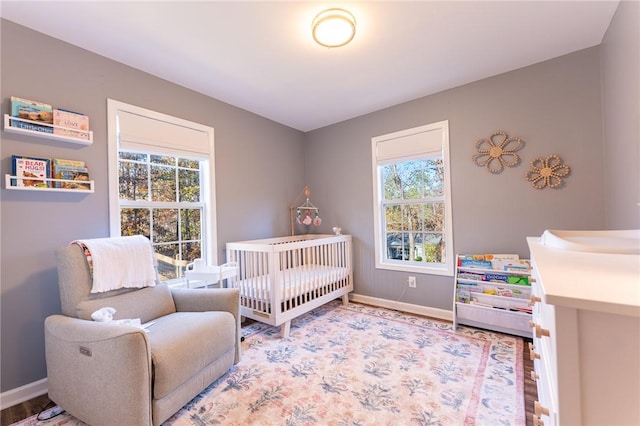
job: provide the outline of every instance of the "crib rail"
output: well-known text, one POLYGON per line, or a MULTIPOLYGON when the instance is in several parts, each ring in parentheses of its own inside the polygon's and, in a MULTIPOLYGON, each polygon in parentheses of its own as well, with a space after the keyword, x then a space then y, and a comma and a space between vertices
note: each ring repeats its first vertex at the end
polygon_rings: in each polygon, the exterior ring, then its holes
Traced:
POLYGON ((297 311, 301 311, 311 302, 324 300, 341 291, 345 294, 353 289, 351 247, 351 236, 315 235, 298 236, 229 243, 227 245, 227 261, 238 263, 238 273, 235 278, 228 280, 228 286, 240 288, 242 308, 245 313, 250 312, 255 318, 276 326, 297 311))

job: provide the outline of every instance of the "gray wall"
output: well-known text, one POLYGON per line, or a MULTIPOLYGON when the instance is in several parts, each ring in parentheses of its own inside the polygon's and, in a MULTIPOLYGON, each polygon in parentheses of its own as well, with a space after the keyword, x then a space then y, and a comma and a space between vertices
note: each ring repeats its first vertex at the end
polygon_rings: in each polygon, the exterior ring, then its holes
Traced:
MULTIPOLYGON (((11 94, 36 99, 83 111, 90 115, 95 141, 92 146, 79 148, 53 144, 2 132, 1 150, 2 174, 8 173, 11 153, 76 158, 89 162, 97 189, 92 195, 26 192, 1 190, 1 371, 3 392, 45 378, 42 323, 47 315, 60 311, 52 250, 75 238, 107 236, 106 97, 115 99, 215 127, 219 247, 228 241, 288 234, 288 206, 306 183, 310 184, 313 203, 320 208, 324 222, 319 232, 328 232, 336 224, 355 237, 356 293, 393 300, 399 298, 407 274, 374 270, 370 137, 446 119, 450 122, 455 252, 514 252, 526 257, 525 236, 540 235, 545 228, 594 229, 606 227, 605 212, 625 207, 625 196, 605 199, 611 191, 639 177, 638 161, 629 161, 626 174, 616 175, 604 161, 603 151, 612 154, 610 162, 618 165, 638 145, 637 95, 635 100, 622 96, 625 87, 638 88, 637 74, 625 73, 613 90, 606 86, 611 71, 626 66, 626 56, 634 57, 637 70, 637 53, 629 50, 628 38, 638 33, 637 6, 622 3, 601 49, 593 48, 393 107, 309 133, 305 135, 233 107, 5 21, 2 25, 1 91, 4 114, 11 94), (475 141, 500 129, 523 139, 527 145, 519 152, 523 164, 495 176, 471 163, 475 141), (531 158, 559 154, 573 170, 563 189, 538 191, 523 179, 531 158), (605 133, 619 111, 636 111, 636 118, 613 126, 620 134, 602 141, 601 59, 604 79, 605 133), (613 143, 619 144, 619 150, 609 149, 613 143)), ((418 289, 406 293, 402 301, 442 309, 451 308, 452 278, 418 275, 418 289)), ((608 213, 611 227, 638 227, 637 222, 626 225, 608 213)))
POLYGON ((289 232, 288 206, 301 190, 304 183, 303 133, 186 89, 7 21, 1 20, 1 82, 2 114, 9 112, 11 95, 42 101, 88 114, 94 135, 94 145, 84 147, 1 132, 1 175, 11 172, 10 159, 11 154, 78 159, 87 162, 96 186, 95 194, 39 193, 1 189, 1 372, 3 392, 46 377, 43 335, 43 321, 46 316, 61 312, 53 250, 75 239, 108 236, 107 147, 106 99, 110 98, 215 127, 215 141, 219 256, 222 261, 224 244, 229 241, 285 235, 289 232))
POLYGON ((602 81, 604 132, 605 184, 607 229, 640 229, 640 171, 638 167, 640 161, 640 1, 622 1, 619 5, 601 45, 602 81))
POLYGON ((416 290, 409 289, 400 300, 408 274, 375 269, 374 261, 371 138, 377 135, 449 119, 452 189, 454 249, 458 253, 515 253, 528 257, 525 237, 540 235, 546 229, 599 229, 605 226, 599 57, 595 47, 386 109, 308 133, 305 142, 305 172, 315 194, 313 202, 324 210, 323 218, 327 228, 338 225, 355 237, 355 292, 368 296, 450 310, 452 301, 452 278, 418 274, 416 290), (526 146, 518 152, 522 164, 496 175, 472 163, 475 142, 497 130, 503 130, 524 140, 526 146), (572 169, 562 189, 535 190, 524 177, 532 158, 558 154, 572 169))

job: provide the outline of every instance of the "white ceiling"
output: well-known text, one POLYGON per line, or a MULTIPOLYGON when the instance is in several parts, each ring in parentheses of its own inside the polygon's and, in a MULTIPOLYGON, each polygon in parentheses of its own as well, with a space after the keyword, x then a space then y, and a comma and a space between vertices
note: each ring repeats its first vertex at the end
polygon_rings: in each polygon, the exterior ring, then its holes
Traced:
POLYGON ((302 1, 296 2, 134 1, 14 1, 2 0, 0 14, 4 18, 302 131, 308 131, 444 90, 599 44, 617 7, 618 0, 592 1, 484 1, 334 2, 302 1), (357 19, 357 34, 352 43, 342 48, 328 49, 315 44, 310 37, 311 22, 315 14, 328 7, 348 8, 357 19))

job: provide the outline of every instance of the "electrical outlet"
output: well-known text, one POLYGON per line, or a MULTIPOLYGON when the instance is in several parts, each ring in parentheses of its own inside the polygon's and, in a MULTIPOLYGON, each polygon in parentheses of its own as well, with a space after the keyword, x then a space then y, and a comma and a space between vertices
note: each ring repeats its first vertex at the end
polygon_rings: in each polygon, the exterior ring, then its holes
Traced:
POLYGON ((416 288, 416 277, 414 276, 409 276, 407 281, 410 288, 416 288))

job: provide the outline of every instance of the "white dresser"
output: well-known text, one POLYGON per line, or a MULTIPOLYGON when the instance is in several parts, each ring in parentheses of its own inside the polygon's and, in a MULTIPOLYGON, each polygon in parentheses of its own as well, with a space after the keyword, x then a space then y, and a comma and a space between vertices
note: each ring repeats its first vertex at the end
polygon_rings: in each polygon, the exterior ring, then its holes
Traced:
POLYGON ((529 349, 534 365, 538 394, 535 410, 534 424, 541 425, 588 426, 640 425, 640 254, 604 254, 563 250, 541 244, 539 237, 529 237, 527 241, 530 249, 532 266, 532 319, 533 343, 529 349))

